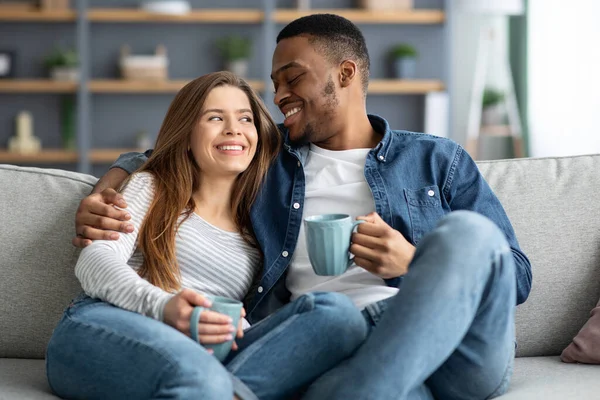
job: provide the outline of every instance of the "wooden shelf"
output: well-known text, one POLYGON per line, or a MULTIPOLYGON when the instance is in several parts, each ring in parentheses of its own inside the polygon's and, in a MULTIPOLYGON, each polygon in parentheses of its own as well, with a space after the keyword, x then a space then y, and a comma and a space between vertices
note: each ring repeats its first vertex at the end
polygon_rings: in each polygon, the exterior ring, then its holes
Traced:
POLYGON ((261 23, 264 19, 264 13, 258 9, 196 9, 184 15, 173 15, 153 13, 138 9, 110 9, 93 9, 88 12, 88 19, 94 22, 151 22, 184 23, 195 23, 199 22, 210 23, 261 23))
MULTIPOLYGON (((155 81, 143 82, 145 81, 139 81, 121 80, 117 79, 115 80, 94 80, 89 83, 89 88, 91 92, 98 93, 128 93, 132 94, 139 93, 174 93, 180 90, 189 80, 155 81)), ((255 90, 259 91, 263 90, 264 85, 261 81, 251 80, 246 80, 255 90)))
POLYGON ((12 153, 5 150, 0 150, 0 162, 13 164, 20 163, 40 164, 44 163, 72 163, 77 162, 78 158, 77 152, 59 149, 48 149, 34 154, 24 154, 12 153))
MULTIPOLYGON (((0 150, 0 163, 19 164, 19 163, 32 164, 46 164, 69 163, 76 163, 79 159, 78 152, 60 149, 45 149, 35 154, 24 154, 12 153, 5 150, 0 150)), ((135 151, 145 151, 146 149, 141 150, 137 149, 97 149, 89 151, 89 158, 92 163, 112 163, 123 153, 135 151)))
POLYGON ((89 154, 90 161, 93 163, 113 163, 121 154, 129 152, 142 152, 148 149, 96 149, 90 151, 89 154))
POLYGON ((373 94, 422 94, 434 91, 440 91, 444 90, 444 86, 443 82, 436 80, 398 80, 392 79, 390 80, 383 79, 379 80, 371 80, 369 83, 369 88, 368 93, 373 94))
MULTIPOLYGON (((89 90, 94 93, 120 93, 124 94, 165 93, 176 93, 190 80, 152 81, 138 81, 118 79, 111 80, 92 80, 89 84, 89 90)), ((369 84, 369 94, 416 94, 444 90, 444 86, 441 81, 433 80, 408 80, 383 79, 379 80, 371 80, 369 84)), ((0 80, 0 93, 72 93, 76 92, 78 84, 74 82, 61 82, 41 79, 37 80, 0 80)), ((265 87, 263 81, 254 80, 246 80, 257 91, 263 91, 265 87)))
POLYGON ((76 14, 74 10, 58 11, 44 11, 33 9, 14 9, 5 7, 5 8, 0 7, 0 21, 29 22, 73 22, 76 18, 76 14))
MULTIPOLYGON (((260 23, 264 21, 264 13, 259 9, 196 9, 184 15, 173 15, 153 13, 138 9, 125 9, 97 8, 88 11, 88 20, 95 22, 129 23, 133 22, 146 23, 260 23)), ((279 9, 274 12, 273 18, 276 23, 288 23, 297 18, 314 13, 332 13, 340 15, 356 23, 373 24, 440 24, 444 22, 445 16, 444 11, 431 9, 420 9, 392 11, 373 11, 357 9, 313 9, 305 11, 292 9, 279 9)), ((76 20, 76 14, 75 10, 59 11, 43 11, 32 9, 0 9, 0 21, 29 22, 72 22, 76 20)))
POLYGON ((440 24, 444 22, 445 16, 444 12, 440 10, 426 9, 400 10, 384 11, 373 11, 357 9, 313 9, 304 11, 279 9, 274 12, 274 21, 278 23, 288 23, 298 18, 315 13, 330 13, 339 15, 348 19, 355 23, 374 24, 440 24))
MULTIPOLYGON (((117 79, 112 80, 92 80, 89 84, 89 90, 94 93, 150 94, 155 93, 176 93, 190 80, 150 81, 140 81, 117 79)), ((406 80, 382 79, 380 80, 371 80, 369 84, 369 94, 417 94, 445 90, 442 81, 432 80, 406 80)), ((78 84, 74 82, 61 82, 41 79, 37 80, 0 80, 0 93, 72 93, 76 92, 78 84)), ((254 80, 246 80, 257 91, 265 90, 265 85, 262 81, 254 80)))
POLYGON ((78 84, 75 82, 63 82, 46 79, 22 79, 6 80, 0 79, 0 93, 73 93, 77 90, 78 84))

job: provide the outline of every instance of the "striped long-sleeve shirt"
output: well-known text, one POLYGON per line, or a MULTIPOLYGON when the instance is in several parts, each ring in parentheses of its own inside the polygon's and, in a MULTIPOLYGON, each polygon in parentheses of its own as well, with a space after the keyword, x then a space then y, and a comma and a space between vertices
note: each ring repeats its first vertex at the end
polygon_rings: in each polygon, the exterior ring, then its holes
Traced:
MULTIPOLYGON (((122 233, 117 241, 96 240, 82 251, 75 269, 75 273, 85 291, 89 296, 101 299, 122 308, 161 320, 164 306, 174 295, 155 286, 138 275, 136 271, 143 263, 143 256, 137 246, 137 239, 140 227, 148 210, 154 195, 153 176, 149 173, 136 173, 131 179, 122 194, 128 205, 127 210, 130 214, 134 229, 133 233, 122 233)), ((260 257, 258 251, 246 243, 239 233, 225 231, 210 224, 195 213, 180 225, 176 237, 176 257, 180 267, 182 288, 189 288, 204 294, 224 296, 241 300, 247 293, 260 266, 260 257)))

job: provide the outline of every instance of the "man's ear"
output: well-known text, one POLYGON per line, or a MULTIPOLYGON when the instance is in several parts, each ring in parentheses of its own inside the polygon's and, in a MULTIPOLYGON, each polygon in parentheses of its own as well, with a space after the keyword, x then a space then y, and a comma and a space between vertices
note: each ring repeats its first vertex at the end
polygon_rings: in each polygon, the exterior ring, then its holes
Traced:
POLYGON ((350 60, 344 60, 340 65, 340 87, 348 87, 353 81, 357 79, 358 75, 358 66, 354 61, 350 60))

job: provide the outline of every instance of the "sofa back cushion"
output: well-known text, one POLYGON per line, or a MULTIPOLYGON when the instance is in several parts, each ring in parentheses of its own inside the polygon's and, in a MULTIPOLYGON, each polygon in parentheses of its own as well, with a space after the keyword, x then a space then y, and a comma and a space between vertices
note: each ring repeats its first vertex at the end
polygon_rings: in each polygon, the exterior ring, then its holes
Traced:
MULTIPOLYGON (((521 246, 530 259, 533 271, 533 287, 529 299, 516 309, 518 356, 559 355, 586 321, 600 294, 600 171, 600 155, 559 158, 507 160, 478 162, 479 168, 504 205, 514 227, 521 246)), ((67 171, 0 165, 0 357, 43 358, 48 339, 69 300, 81 290, 73 272, 78 252, 70 243, 74 234, 74 216, 80 200, 90 192, 96 181, 96 177, 67 171)))
POLYGON ((516 318, 518 350, 518 356, 559 355, 588 319, 590 311, 599 300, 600 287, 600 155, 592 155, 562 158, 528 159, 479 162, 479 168, 505 207, 522 248, 531 261, 533 274, 533 286, 528 300, 517 308, 516 318))
POLYGON ((29 358, 43 358, 48 340, 64 309, 70 301, 81 289, 73 271, 78 251, 72 246, 71 241, 74 235, 74 216, 81 199, 91 192, 96 179, 92 176, 57 170, 19 167, 0 164, 0 357, 29 358))

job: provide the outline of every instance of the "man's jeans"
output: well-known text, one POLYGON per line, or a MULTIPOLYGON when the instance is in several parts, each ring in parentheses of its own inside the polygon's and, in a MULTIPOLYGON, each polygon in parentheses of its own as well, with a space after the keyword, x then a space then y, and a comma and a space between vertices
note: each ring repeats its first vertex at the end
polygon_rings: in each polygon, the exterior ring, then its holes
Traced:
POLYGON ((242 399, 272 399, 289 397, 352 354, 366 337, 368 329, 363 317, 346 296, 334 293, 312 293, 301 297, 246 331, 243 339, 238 340, 240 350, 230 355, 224 366, 201 346, 180 332, 161 322, 83 295, 71 303, 54 332, 47 349, 47 375, 50 386, 58 396, 73 399, 184 399, 231 400, 234 392, 242 399))
POLYGON ((471 212, 459 211, 447 215, 437 227, 418 244, 414 259, 397 295, 387 300, 368 306, 363 313, 372 325, 368 338, 355 354, 312 384, 303 399, 404 400, 438 399, 449 400, 489 399, 501 395, 507 390, 514 360, 514 311, 516 302, 515 269, 511 251, 503 234, 490 220, 471 212))

